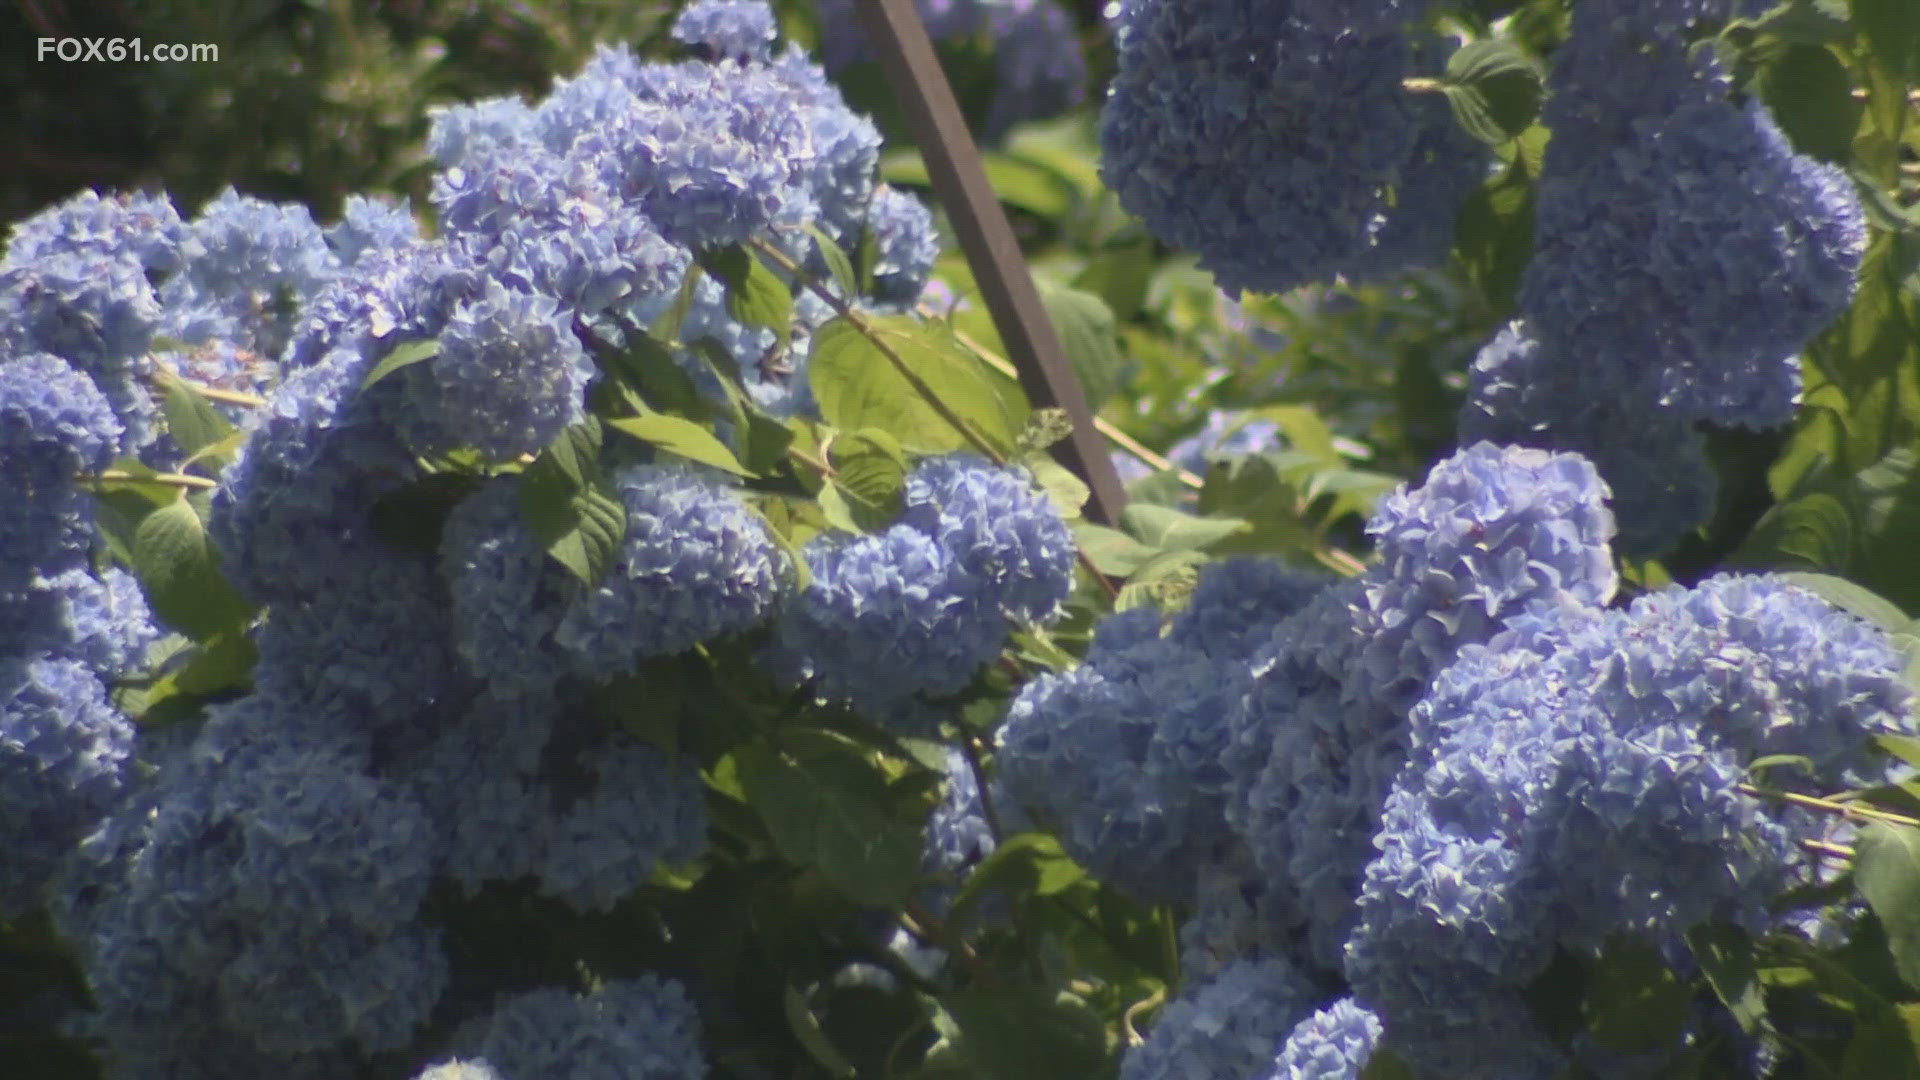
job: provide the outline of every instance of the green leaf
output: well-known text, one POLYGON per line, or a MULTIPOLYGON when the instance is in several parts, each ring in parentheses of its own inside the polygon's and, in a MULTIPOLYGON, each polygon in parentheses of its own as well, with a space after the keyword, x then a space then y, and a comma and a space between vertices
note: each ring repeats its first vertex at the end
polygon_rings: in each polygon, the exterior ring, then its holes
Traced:
POLYGON ((851 298, 859 294, 857 275, 852 263, 841 246, 815 223, 809 222, 804 227, 809 236, 815 241, 816 249, 826 263, 841 298, 851 298))
POLYGON ((519 493, 523 517, 545 551, 587 586, 597 583, 611 566, 628 527, 625 510, 599 472, 598 457, 603 433, 598 419, 590 417, 560 434, 522 474, 519 493))
POLYGON ((1155 240, 1142 230, 1126 239, 1113 242, 1103 250, 1098 251, 1072 282, 1075 288, 1088 291, 1102 298, 1117 320, 1128 321, 1136 317, 1145 306, 1158 261, 1155 240))
POLYGON ((1120 526, 1147 546, 1162 550, 1205 550, 1214 545, 1252 530, 1252 524, 1242 519, 1197 517, 1169 507, 1134 503, 1121 512, 1120 526))
POLYGON ((1907 763, 1913 765, 1920 766, 1920 738, 1898 735, 1883 734, 1873 736, 1871 741, 1881 749, 1907 763))
POLYGON ((780 749, 767 742, 750 742, 733 754, 744 796, 759 814, 777 849, 791 862, 816 868, 834 888, 859 903, 889 908, 902 904, 918 876, 921 840, 918 828, 894 812, 887 788, 887 777, 860 747, 823 731, 783 731, 780 749))
POLYGON ((198 456, 203 450, 216 446, 236 434, 234 427, 208 400, 183 382, 169 379, 162 405, 168 432, 176 444, 190 457, 198 456))
POLYGON ((437 340, 429 339, 401 344, 394 348, 368 372, 362 383, 362 388, 370 387, 403 368, 428 360, 438 355, 441 346, 437 340))
POLYGON ((793 308, 793 298, 790 286, 757 258, 738 245, 701 254, 700 266, 726 286, 728 314, 745 325, 773 330, 783 346, 790 339, 793 308))
POLYGON ((1071 524, 1079 546, 1088 559, 1101 574, 1113 577, 1127 577, 1159 553, 1158 549, 1149 546, 1118 530, 1077 520, 1071 524))
POLYGON ((897 440, 881 429, 869 428, 840 436, 832 441, 829 452, 835 469, 833 484, 848 497, 848 509, 860 532, 883 529, 897 517, 908 468, 906 459, 897 440))
POLYGON ((709 429, 688 419, 661 413, 607 420, 606 426, 675 455, 743 477, 753 475, 709 429))
POLYGON ((1021 461, 1034 475, 1036 480, 1064 519, 1072 521, 1081 517, 1082 511, 1091 496, 1090 487, 1081 479, 1044 452, 1034 452, 1026 455, 1021 461))
POLYGON ((1910 1004, 1872 1011, 1859 1017, 1840 1065, 1840 1080, 1883 1080, 1890 1077, 1908 1077, 1920 1075, 1920 1011, 1910 1004))
POLYGON ((1857 887, 1884 926, 1896 968, 1909 987, 1920 988, 1920 829, 1872 820, 1862 827, 1855 842, 1854 874, 1857 887))
POLYGON ((1469 278, 1481 291, 1496 314, 1511 311, 1521 275, 1531 256, 1535 199, 1535 180, 1538 176, 1537 157, 1528 152, 1545 146, 1547 129, 1536 125, 1519 136, 1520 149, 1504 171, 1478 189, 1463 206, 1456 227, 1457 250, 1469 278))
POLYGON ((1865 104, 1852 97, 1852 80, 1840 59, 1828 48, 1798 43, 1785 48, 1761 69, 1760 96, 1797 150, 1828 162, 1847 163, 1865 104))
POLYGON ((1608 944, 1593 971, 1582 1010, 1591 1033, 1602 1043, 1621 1052, 1647 1051, 1675 1046, 1688 1019, 1689 987, 1677 977, 1658 950, 1649 943, 1616 937, 1608 944))
POLYGON ((1841 577, 1809 572, 1786 572, 1779 575, 1790 583, 1816 595, 1833 605, 1891 633, 1904 630, 1912 621, 1897 605, 1867 588, 1841 577))
POLYGON ((154 613, 167 624, 197 641, 206 641, 224 633, 241 633, 253 612, 219 571, 217 556, 196 507, 183 497, 150 511, 134 525, 130 552, 132 565, 154 613))
POLYGON ((1689 945, 1712 989, 1747 1035, 1757 1036, 1766 1024, 1766 1005, 1757 967, 1753 942, 1745 930, 1730 923, 1716 922, 1696 927, 1686 935, 1689 945))
POLYGON ((1029 985, 961 990, 944 996, 939 1001, 957 1024, 961 1034, 960 1051, 981 1077, 996 1080, 1098 1080, 1112 1076, 1114 1069, 1108 1053, 1106 1027, 1097 1014, 1076 998, 1029 985))
POLYGON ((709 419, 712 411, 693 379, 675 358, 672 350, 653 335, 637 327, 626 327, 624 349, 604 343, 596 344, 595 353, 601 367, 638 393, 652 407, 696 420, 709 419))
POLYGON ((1077 374, 1090 409, 1097 412, 1120 386, 1125 378, 1127 362, 1120 346, 1114 313, 1103 299, 1094 294, 1036 278, 1039 295, 1059 338, 1063 350, 1077 374))
POLYGON ((1060 893, 1085 878, 1085 871, 1064 853, 1057 839, 1043 833, 1023 833, 1007 839, 969 872, 955 897, 948 924, 956 928, 966 925, 980 901, 996 892, 1017 896, 1050 896, 1060 893))
POLYGON ((1518 136, 1530 126, 1538 114, 1541 91, 1541 76, 1535 64, 1518 46, 1503 38, 1489 38, 1467 44, 1450 56, 1443 87, 1458 121, 1471 135, 1491 145, 1499 145, 1518 136))
POLYGON ((1388 1047, 1377 1047, 1369 1057, 1360 1074, 1359 1080, 1419 1080, 1409 1065, 1388 1047))
POLYGON ((866 332, 845 318, 835 318, 814 333, 809 370, 810 381, 824 421, 844 431, 878 427, 896 438, 904 449, 935 454, 969 447, 971 443, 962 430, 928 400, 929 393, 982 440, 1005 455, 1013 451, 1029 410, 1017 384, 995 373, 955 339, 950 328, 939 322, 924 323, 907 316, 868 315, 861 316, 866 332), (882 350, 882 344, 923 384, 918 388, 882 350))

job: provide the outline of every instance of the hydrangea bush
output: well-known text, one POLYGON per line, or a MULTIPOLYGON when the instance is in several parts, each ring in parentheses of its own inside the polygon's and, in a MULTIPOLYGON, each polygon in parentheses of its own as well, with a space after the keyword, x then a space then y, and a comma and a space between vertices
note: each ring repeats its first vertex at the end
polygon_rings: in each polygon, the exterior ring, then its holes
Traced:
MULTIPOLYGON (((337 222, 230 190, 186 215, 163 195, 86 191, 14 225, 0 274, 0 1055, 8 1075, 146 1080, 887 1077, 1201 1080, 1920 1075, 1907 1018, 1920 1004, 1914 528, 1912 221, 1898 153, 1919 26, 1861 0, 1854 18, 1726 0, 1501 5, 1303 0, 1126 0, 1111 11, 1114 74, 1098 118, 1099 171, 1031 149, 993 158, 1011 200, 1035 212, 1015 166, 1090 185, 1086 249, 1043 270, 1048 311, 1090 383, 1218 334, 1162 338, 1196 279, 1218 297, 1310 287, 1280 304, 1241 299, 1231 366, 1390 341, 1391 362, 1210 374, 1183 393, 1195 419, 1165 460, 1143 451, 1128 507, 1104 507, 1047 452, 1061 425, 1011 378, 926 205, 828 74, 868 48, 829 7, 819 67, 760 0, 694 0, 647 51, 609 44, 538 100, 483 98, 432 114, 426 204, 351 196, 337 222), (1321 407, 1332 384, 1371 403, 1357 419, 1321 407)), ((1086 71, 1066 13, 1043 2, 922 8, 935 36, 993 36, 1002 68, 992 133, 1067 102, 1086 71)))

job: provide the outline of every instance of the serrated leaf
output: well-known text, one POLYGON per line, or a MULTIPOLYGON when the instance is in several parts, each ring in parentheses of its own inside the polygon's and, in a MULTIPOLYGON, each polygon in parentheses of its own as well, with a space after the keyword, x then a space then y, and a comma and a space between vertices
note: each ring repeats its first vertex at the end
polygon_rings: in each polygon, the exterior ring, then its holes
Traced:
POLYGON ((217 557, 197 508, 183 497, 143 515, 133 529, 130 561, 156 617, 197 641, 207 641, 221 634, 241 632, 251 617, 251 609, 219 572, 217 557))
POLYGON ((522 473, 519 490, 521 511, 532 533, 548 554, 586 585, 596 584, 611 566, 628 527, 625 510, 599 473, 598 458, 602 437, 599 420, 592 417, 567 429, 522 473))
POLYGON ((743 477, 753 475, 708 428, 684 418, 661 413, 605 420, 606 426, 669 453, 743 477))
POLYGON ((808 375, 824 421, 845 431, 876 427, 894 436, 904 449, 934 454, 972 446, 966 432, 928 400, 930 394, 961 424, 1002 454, 1012 453, 1029 409, 1016 383, 993 372, 956 340, 947 325, 901 316, 864 315, 865 332, 846 318, 834 318, 814 333, 808 375), (919 388, 882 349, 883 344, 921 382, 919 388))
POLYGON ((369 371, 362 383, 362 389, 373 386, 399 370, 431 359, 439 354, 440 348, 439 340, 429 339, 401 344, 395 347, 369 371))
POLYGON ((1467 44, 1452 55, 1448 61, 1444 90, 1460 124, 1476 138, 1491 145, 1499 145, 1522 134, 1536 119, 1541 95, 1541 80, 1538 68, 1520 47, 1505 39, 1489 38, 1467 44))
POLYGON ((744 325, 773 330, 782 345, 790 340, 793 306, 791 287, 762 262, 742 247, 732 246, 701 254, 699 265, 725 285, 728 314, 744 325))
POLYGON ((908 468, 906 459, 897 440, 883 430, 870 428, 837 437, 830 445, 830 455, 835 471, 832 484, 847 495, 849 510, 860 531, 873 531, 884 528, 897 516, 908 468))
POLYGON ((1920 829, 1872 820, 1862 827, 1854 845, 1854 875, 1857 888, 1884 925, 1896 969, 1910 987, 1920 988, 1920 829))
POLYGON ((780 854, 795 863, 816 868, 834 888, 857 902, 891 909, 903 901, 918 875, 921 841, 918 829, 892 811, 885 777, 860 747, 825 733, 787 731, 779 749, 766 742, 751 742, 734 753, 742 793, 758 813, 780 854))
POLYGON ((1160 550, 1205 550, 1213 545, 1253 530, 1250 522, 1235 518, 1205 518, 1191 515, 1170 507, 1134 504, 1122 511, 1120 522, 1122 528, 1148 546, 1160 550))

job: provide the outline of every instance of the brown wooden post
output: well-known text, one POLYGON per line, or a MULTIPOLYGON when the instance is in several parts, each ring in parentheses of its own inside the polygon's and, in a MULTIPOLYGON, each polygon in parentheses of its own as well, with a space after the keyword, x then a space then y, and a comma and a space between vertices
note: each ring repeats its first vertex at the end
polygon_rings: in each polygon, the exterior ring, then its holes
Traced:
POLYGON ((952 222, 981 293, 1029 400, 1037 407, 1061 407, 1072 421, 1072 437, 1057 448, 1067 466, 1091 487, 1086 517, 1105 524, 1115 523, 1126 497, 1074 370, 1063 351, 1002 207, 988 180, 976 146, 912 0, 858 0, 865 26, 927 165, 934 190, 952 222))

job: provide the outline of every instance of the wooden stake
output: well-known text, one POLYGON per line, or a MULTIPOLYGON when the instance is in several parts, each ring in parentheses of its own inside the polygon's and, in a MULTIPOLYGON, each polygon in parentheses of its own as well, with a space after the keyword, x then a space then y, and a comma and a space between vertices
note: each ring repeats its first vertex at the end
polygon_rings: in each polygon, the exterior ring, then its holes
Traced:
POLYGON ((919 17, 913 0, 860 0, 859 6, 869 36, 928 167, 934 191, 951 220, 986 305, 1032 405, 1064 409, 1072 423, 1072 436, 1057 447, 1065 465, 1090 486, 1091 496, 1085 511, 1087 518, 1108 525, 1115 523, 1126 498, 1076 375, 1059 342, 1008 221, 989 182, 972 136, 919 17))

